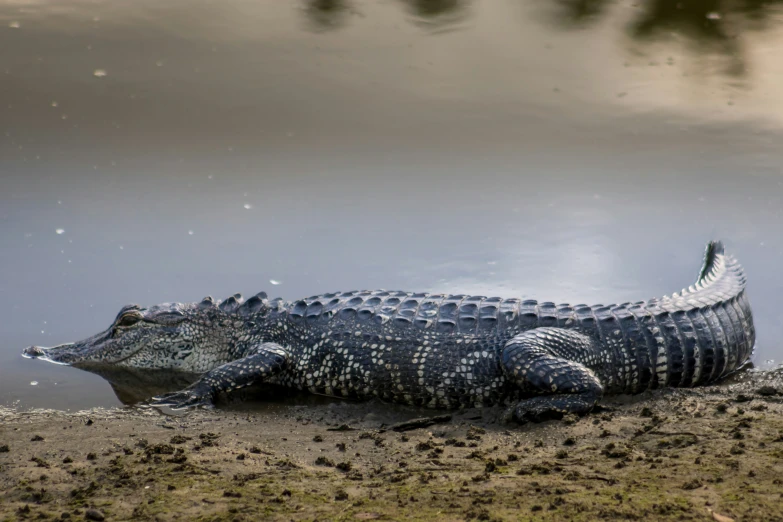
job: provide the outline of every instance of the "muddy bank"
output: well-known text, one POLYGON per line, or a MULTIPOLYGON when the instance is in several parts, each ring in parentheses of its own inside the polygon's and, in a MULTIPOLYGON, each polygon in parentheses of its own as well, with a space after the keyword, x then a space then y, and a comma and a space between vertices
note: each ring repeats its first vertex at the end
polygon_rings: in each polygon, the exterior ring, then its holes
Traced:
POLYGON ((783 379, 780 371, 754 375, 739 384, 693 390, 663 390, 637 397, 605 400, 602 410, 585 417, 521 426, 501 424, 501 410, 465 410, 425 427, 408 426, 406 431, 391 430, 392 424, 444 412, 401 408, 375 403, 282 404, 264 413, 242 410, 241 406, 174 417, 137 409, 91 411, 68 414, 60 412, 0 410, 0 520, 131 520, 622 520, 783 520, 783 379))

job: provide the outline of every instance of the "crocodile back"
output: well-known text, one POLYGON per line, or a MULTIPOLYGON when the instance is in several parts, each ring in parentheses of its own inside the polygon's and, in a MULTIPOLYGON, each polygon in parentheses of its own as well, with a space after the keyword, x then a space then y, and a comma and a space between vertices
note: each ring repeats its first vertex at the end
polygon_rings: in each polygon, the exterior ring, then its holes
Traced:
MULTIPOLYGON (((752 316, 745 292, 746 279, 741 266, 733 257, 725 255, 719 243, 710 244, 698 282, 680 292, 657 299, 614 305, 573 305, 509 298, 386 291, 354 291, 317 295, 284 305, 290 327, 284 344, 297 353, 296 384, 324 394, 375 395, 410 403, 410 391, 440 379, 459 380, 460 373, 470 377, 472 390, 484 387, 492 400, 502 395, 504 386, 499 357, 508 340, 525 331, 546 326, 577 330, 593 339, 597 352, 574 358, 597 373, 607 393, 633 393, 664 386, 691 386, 714 381, 738 369, 750 356, 755 340, 752 316)), ((456 397, 434 398, 439 405, 451 405, 464 394, 454 391, 456 397)), ((467 401, 488 399, 472 393, 467 401)))

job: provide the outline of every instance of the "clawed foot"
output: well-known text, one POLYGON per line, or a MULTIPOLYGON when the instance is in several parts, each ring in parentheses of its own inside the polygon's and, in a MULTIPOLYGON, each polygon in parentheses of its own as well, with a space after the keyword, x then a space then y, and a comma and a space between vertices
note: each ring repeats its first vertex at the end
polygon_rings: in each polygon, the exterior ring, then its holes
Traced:
POLYGON ((507 410, 504 418, 507 421, 514 421, 520 424, 525 424, 529 422, 541 422, 549 420, 560 420, 565 415, 570 413, 579 415, 583 415, 590 412, 594 405, 594 402, 584 400, 574 396, 547 396, 543 397, 537 397, 521 401, 507 410))
POLYGON ((519 424, 526 424, 531 422, 536 423, 551 420, 557 420, 562 419, 564 412, 555 409, 543 407, 535 407, 531 408, 529 404, 523 404, 521 403, 508 409, 504 417, 507 422, 515 422, 519 424))
POLYGON ((153 407, 167 407, 172 410, 181 410, 199 408, 213 408, 212 397, 210 393, 196 388, 186 388, 186 389, 154 397, 150 400, 148 404, 153 407))

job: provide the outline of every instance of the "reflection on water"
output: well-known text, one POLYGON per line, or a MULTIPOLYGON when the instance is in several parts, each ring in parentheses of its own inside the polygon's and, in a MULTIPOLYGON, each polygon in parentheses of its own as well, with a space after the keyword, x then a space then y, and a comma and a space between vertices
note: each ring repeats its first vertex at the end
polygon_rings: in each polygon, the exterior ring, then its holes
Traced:
MULTIPOLYGON (((655 36, 671 37, 681 34, 707 42, 713 41, 726 42, 740 38, 744 31, 772 29, 775 22, 779 22, 782 14, 780 0, 700 0, 685 2, 674 0, 647 0, 642 6, 642 13, 632 24, 631 34, 640 38, 655 36)), ((609 0, 597 0, 602 3, 609 0)))
POLYGON ((436 31, 448 27, 452 26, 468 18, 470 14, 468 8, 470 0, 398 0, 405 5, 408 11, 414 24, 432 31, 436 31))
MULTIPOLYGON (((742 76, 748 72, 746 43, 743 39, 748 33, 773 29, 783 18, 783 3, 779 0, 704 0, 687 1, 677 0, 645 0, 633 5, 632 13, 626 25, 629 36, 638 43, 665 41, 685 44, 692 54, 715 53, 724 55, 725 65, 718 70, 730 76, 742 76)), ((613 0, 559 0, 559 9, 555 15, 561 25, 582 28, 598 22, 603 18, 628 9, 627 4, 619 4, 613 0)))
MULTIPOLYGON (((748 72, 746 43, 743 38, 749 32, 772 30, 783 18, 783 0, 644 0, 638 3, 620 2, 613 0, 558 0, 553 15, 559 27, 582 28, 598 23, 605 17, 628 19, 625 25, 632 42, 641 44, 665 41, 686 45, 692 54, 716 53, 724 56, 724 64, 716 71, 732 76, 743 76, 748 72)), ((470 18, 470 0, 397 0, 403 6, 413 24, 431 31, 449 29, 470 18)), ((350 16, 366 12, 347 0, 306 0, 305 12, 312 29, 319 31, 336 29, 344 26, 350 16)), ((534 6, 532 12, 539 8, 546 10, 548 7, 534 6)), ((715 68, 702 68, 701 71, 713 71, 715 68)), ((524 23, 520 23, 519 30, 524 30, 524 23)), ((521 3, 532 5, 531 1, 521 3)))
POLYGON ((145 402, 152 397, 184 389, 198 379, 199 375, 166 370, 156 370, 96 364, 81 364, 78 369, 100 376, 108 382, 117 398, 123 405, 133 405, 145 402))
MULTIPOLYGON (((77 370, 82 370, 103 378, 108 384, 119 402, 126 406, 143 406, 153 397, 184 389, 198 379, 199 375, 167 370, 142 369, 98 364, 80 364, 77 370)), ((289 405, 326 405, 338 402, 349 402, 339 398, 318 396, 293 389, 272 385, 258 384, 229 393, 220 393, 215 398, 215 403, 221 407, 228 407, 234 410, 253 411, 267 411, 274 410, 276 406, 282 403, 289 405)))
POLYGON ((309 28, 316 31, 325 31, 341 28, 353 11, 349 0, 305 0, 304 12, 310 23, 309 28))
MULTIPOLYGON (((758 334, 757 365, 783 358, 783 326, 779 319, 783 215, 783 102, 779 4, 691 4, 674 12, 669 4, 617 2, 552 3, 533 0, 223 0, 137 0, 0 0, 0 351, 0 404, 64 408, 117 405, 118 401, 104 380, 87 372, 20 359, 20 349, 31 344, 51 345, 87 337, 101 329, 128 303, 152 304, 262 291, 291 300, 323 292, 381 288, 533 298, 563 302, 630 302, 677 290, 693 282, 706 240, 719 237, 747 268, 758 334), (742 73, 726 77, 727 55, 741 63, 742 73), (690 29, 708 8, 706 29, 690 29)), ((110 377, 120 399, 132 402, 155 387, 141 374, 110 377)))
MULTIPOLYGON (((467 9, 470 0, 398 0, 410 15, 410 20, 416 25, 434 31, 443 27, 453 25, 469 17, 467 9)), ((363 11, 355 7, 351 0, 305 0, 306 5, 304 11, 310 23, 310 28, 317 31, 332 30, 342 27, 350 15, 362 15, 363 11)))
MULTIPOLYGON (((597 22, 604 16, 609 16, 615 10, 631 10, 633 14, 629 26, 629 33, 636 38, 649 38, 655 36, 663 38, 675 38, 680 34, 707 43, 714 41, 726 42, 739 37, 743 31, 771 29, 782 18, 781 0, 697 0, 693 1, 667 0, 645 0, 633 3, 610 0, 558 0, 557 17, 562 24, 583 27, 597 22)), ((411 16, 412 22, 425 27, 450 23, 470 17, 471 0, 397 0, 411 16)), ((317 28, 335 28, 342 25, 348 13, 358 14, 362 12, 353 3, 364 4, 357 0, 304 0, 306 14, 317 28)))

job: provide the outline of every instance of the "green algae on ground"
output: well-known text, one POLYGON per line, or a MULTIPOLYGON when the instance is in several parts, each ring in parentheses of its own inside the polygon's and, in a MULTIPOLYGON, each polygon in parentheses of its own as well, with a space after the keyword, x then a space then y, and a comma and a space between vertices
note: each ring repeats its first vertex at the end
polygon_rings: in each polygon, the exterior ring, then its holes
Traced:
POLYGON ((783 520, 783 398, 768 392, 758 393, 750 384, 695 390, 666 390, 639 397, 604 401, 605 411, 584 417, 523 426, 498 424, 502 412, 470 410, 455 413, 450 422, 397 433, 387 427, 427 412, 371 404, 337 403, 333 406, 291 406, 274 415, 224 409, 171 418, 136 410, 92 411, 86 424, 84 414, 0 410, 0 438, 13 450, 0 454, 0 520, 59 519, 84 520, 89 509, 96 509, 108 520, 472 520, 708 520, 720 516, 745 520, 783 520), (34 434, 47 442, 31 442, 34 434))

